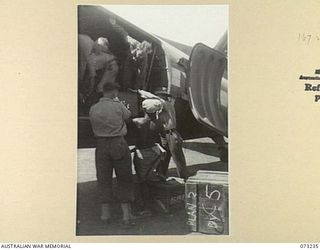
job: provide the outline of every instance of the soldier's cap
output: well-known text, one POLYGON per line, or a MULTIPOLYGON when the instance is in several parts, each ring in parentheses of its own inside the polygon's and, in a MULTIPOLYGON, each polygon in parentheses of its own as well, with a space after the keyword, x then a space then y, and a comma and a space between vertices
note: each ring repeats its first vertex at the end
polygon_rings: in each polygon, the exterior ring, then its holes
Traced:
POLYGON ((106 82, 103 86, 103 91, 106 92, 118 89, 120 89, 120 85, 116 82, 106 82))
POLYGON ((167 96, 171 97, 171 94, 169 94, 167 88, 165 87, 159 87, 161 88, 157 88, 154 92, 154 94, 159 95, 167 96))
POLYGON ((98 44, 104 46, 109 46, 109 42, 107 38, 103 37, 99 37, 96 42, 98 44))
POLYGON ((142 108, 148 113, 153 114, 151 113, 156 113, 158 110, 159 112, 161 111, 163 107, 161 101, 157 99, 147 99, 142 102, 142 108))

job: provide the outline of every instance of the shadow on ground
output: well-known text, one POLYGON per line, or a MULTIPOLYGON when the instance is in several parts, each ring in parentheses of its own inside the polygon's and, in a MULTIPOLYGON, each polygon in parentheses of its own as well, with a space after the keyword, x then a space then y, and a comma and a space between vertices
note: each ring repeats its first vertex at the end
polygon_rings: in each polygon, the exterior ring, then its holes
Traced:
POLYGON ((199 142, 192 142, 184 141, 183 143, 183 147, 191 150, 199 152, 203 154, 209 155, 211 156, 220 157, 220 152, 217 145, 213 143, 199 142))
MULTIPOLYGON (((184 235, 189 233, 185 225, 185 218, 184 201, 179 202, 171 209, 169 213, 165 213, 155 204, 153 204, 153 216, 143 219, 137 220, 137 225, 135 227, 128 229, 124 229, 121 224, 121 210, 119 204, 113 204, 112 213, 113 211, 114 221, 109 224, 104 224, 101 222, 99 217, 100 213, 100 203, 99 205, 96 189, 96 181, 89 181, 91 182, 78 183, 77 188, 77 220, 76 231, 77 235, 184 235)), ((211 162, 213 163, 199 164, 188 166, 192 173, 196 173, 197 170, 228 171, 228 166, 226 163, 218 162, 211 162)), ((169 169, 169 176, 176 176, 176 169, 169 169)))

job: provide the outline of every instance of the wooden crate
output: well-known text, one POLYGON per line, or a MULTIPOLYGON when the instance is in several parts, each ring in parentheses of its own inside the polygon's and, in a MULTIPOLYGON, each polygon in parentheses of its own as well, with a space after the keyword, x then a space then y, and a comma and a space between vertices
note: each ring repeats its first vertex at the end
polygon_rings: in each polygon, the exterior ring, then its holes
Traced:
POLYGON ((195 176, 189 178, 186 183, 185 192, 186 223, 189 231, 198 232, 209 234, 222 235, 229 235, 229 209, 228 202, 229 204, 228 189, 228 173, 215 171, 203 171, 199 170, 195 176))

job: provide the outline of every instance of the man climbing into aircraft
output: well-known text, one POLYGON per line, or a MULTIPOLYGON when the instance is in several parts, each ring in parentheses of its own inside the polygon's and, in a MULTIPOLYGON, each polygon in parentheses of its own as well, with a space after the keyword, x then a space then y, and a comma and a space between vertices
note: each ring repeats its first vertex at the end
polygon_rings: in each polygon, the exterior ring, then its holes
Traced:
POLYGON ((149 61, 148 63, 148 57, 152 52, 152 46, 149 42, 145 41, 143 41, 134 52, 134 59, 136 59, 138 72, 134 89, 140 89, 144 90, 147 89, 147 73, 149 61))
POLYGON ((119 68, 115 56, 110 52, 108 40, 105 38, 101 37, 94 41, 88 36, 79 34, 79 39, 79 90, 80 94, 79 98, 80 106, 83 107, 80 111, 88 110, 92 104, 96 103, 103 94, 102 86, 107 82, 115 82, 117 77, 119 68))
POLYGON ((117 23, 115 17, 111 16, 109 19, 109 23, 111 24, 110 29, 108 36, 109 44, 110 51, 117 57, 117 61, 119 66, 119 72, 117 80, 119 82, 121 91, 125 91, 131 87, 132 80, 133 74, 133 58, 130 49, 130 44, 128 40, 128 34, 126 30, 117 23))

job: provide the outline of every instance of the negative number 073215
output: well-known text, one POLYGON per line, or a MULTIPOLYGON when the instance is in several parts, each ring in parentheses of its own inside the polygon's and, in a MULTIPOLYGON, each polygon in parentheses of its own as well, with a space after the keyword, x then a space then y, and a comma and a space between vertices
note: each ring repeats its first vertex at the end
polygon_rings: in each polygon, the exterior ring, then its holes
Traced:
POLYGON ((301 245, 300 243, 300 248, 305 249, 318 249, 319 247, 320 246, 316 243, 302 243, 301 245))

